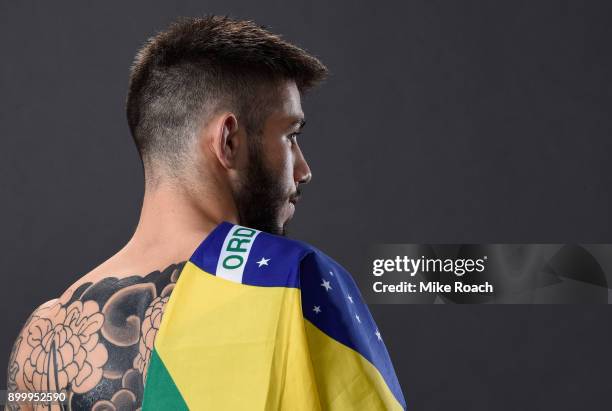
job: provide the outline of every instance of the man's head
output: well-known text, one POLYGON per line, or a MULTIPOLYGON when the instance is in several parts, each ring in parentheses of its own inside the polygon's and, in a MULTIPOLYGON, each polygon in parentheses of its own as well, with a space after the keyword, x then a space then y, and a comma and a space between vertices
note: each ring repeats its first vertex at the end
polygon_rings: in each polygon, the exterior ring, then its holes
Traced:
POLYGON ((179 184, 187 184, 192 191, 199 191, 199 184, 231 196, 241 224, 273 233, 284 234, 286 224, 293 214, 294 202, 299 193, 299 185, 311 180, 310 170, 295 139, 304 122, 299 96, 323 79, 328 71, 321 62, 301 49, 286 42, 252 22, 234 20, 224 17, 211 16, 203 18, 183 18, 172 24, 167 30, 152 37, 138 53, 132 67, 127 102, 127 114, 129 126, 142 160, 148 189, 153 189, 163 180, 179 184))

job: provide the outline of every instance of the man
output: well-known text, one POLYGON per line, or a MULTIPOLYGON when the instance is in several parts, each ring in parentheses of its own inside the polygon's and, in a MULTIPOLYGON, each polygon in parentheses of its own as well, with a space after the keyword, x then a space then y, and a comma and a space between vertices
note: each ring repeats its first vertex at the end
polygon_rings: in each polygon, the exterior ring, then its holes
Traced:
MULTIPOLYGON (((382 339, 349 273, 314 247, 281 237, 294 213, 302 185, 309 182, 312 174, 296 140, 305 123, 300 101, 301 94, 322 81, 328 70, 314 57, 251 22, 212 16, 181 19, 149 40, 138 53, 131 71, 127 104, 128 123, 145 170, 145 193, 140 219, 133 236, 123 249, 72 285, 60 297, 39 306, 27 320, 14 345, 8 369, 8 391, 64 391, 69 396, 64 404, 43 404, 53 409, 69 404, 70 409, 116 410, 147 409, 370 409, 403 408, 405 403, 382 339)), ((25 408, 44 405, 24 402, 9 406, 25 408)))

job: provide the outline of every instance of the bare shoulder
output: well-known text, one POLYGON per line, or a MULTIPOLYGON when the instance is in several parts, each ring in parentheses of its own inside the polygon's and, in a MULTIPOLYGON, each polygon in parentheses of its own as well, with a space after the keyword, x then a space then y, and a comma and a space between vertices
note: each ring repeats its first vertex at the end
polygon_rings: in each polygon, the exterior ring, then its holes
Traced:
POLYGON ((34 392, 67 390, 72 410, 90 409, 97 410, 137 410, 141 405, 147 369, 154 339, 160 324, 163 311, 185 262, 183 261, 145 275, 135 275, 119 278, 109 276, 93 281, 78 282, 59 298, 46 302, 35 309, 25 323, 15 341, 10 355, 7 376, 7 387, 9 391, 27 391, 34 392))

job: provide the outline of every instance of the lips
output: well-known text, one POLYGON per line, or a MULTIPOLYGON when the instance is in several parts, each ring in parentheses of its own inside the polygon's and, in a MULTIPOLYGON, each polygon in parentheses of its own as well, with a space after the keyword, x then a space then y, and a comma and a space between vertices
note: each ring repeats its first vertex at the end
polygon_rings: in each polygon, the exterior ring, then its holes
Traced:
POLYGON ((296 187, 296 190, 289 196, 289 200, 288 201, 294 205, 298 202, 301 197, 302 192, 301 187, 296 187))

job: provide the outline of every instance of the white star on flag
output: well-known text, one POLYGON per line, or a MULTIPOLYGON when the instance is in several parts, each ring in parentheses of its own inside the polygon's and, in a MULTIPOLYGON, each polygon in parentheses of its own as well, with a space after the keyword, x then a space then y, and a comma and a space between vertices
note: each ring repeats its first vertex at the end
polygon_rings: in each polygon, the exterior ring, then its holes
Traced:
POLYGON ((331 271, 329 271, 329 274, 332 276, 334 276, 334 273, 331 271))
POLYGON ((318 314, 319 313, 321 312, 320 306, 314 306, 313 311, 318 314))
POLYGON ((262 265, 268 266, 268 262, 271 260, 269 258, 267 259, 263 257, 262 257, 260 261, 257 262, 258 266, 260 267, 264 266, 262 265))
POLYGON ((352 297, 349 295, 347 297, 350 302, 353 303, 352 297))
POLYGON ((378 329, 376 329, 375 335, 377 336, 378 340, 381 340, 382 341, 381 335, 378 329))
POLYGON ((361 323, 360 318, 356 313, 355 316, 358 322, 361 323))
POLYGON ((327 290, 325 291, 329 291, 332 288, 329 281, 325 280, 324 279, 321 285, 322 286, 327 290))

